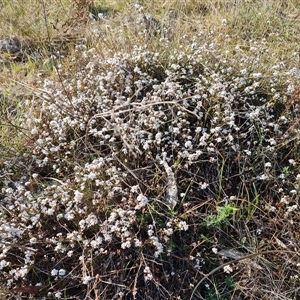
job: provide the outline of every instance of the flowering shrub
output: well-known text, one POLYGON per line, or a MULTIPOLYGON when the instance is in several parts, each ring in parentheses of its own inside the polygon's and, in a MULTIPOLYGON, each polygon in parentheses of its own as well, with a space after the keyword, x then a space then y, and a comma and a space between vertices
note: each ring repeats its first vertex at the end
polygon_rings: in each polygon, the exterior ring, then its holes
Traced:
MULTIPOLYGON (((245 53, 237 47, 232 55, 213 44, 198 44, 196 40, 183 47, 171 49, 167 40, 162 39, 163 49, 171 54, 167 58, 164 52, 153 52, 143 47, 135 47, 131 53, 118 53, 102 59, 96 50, 78 46, 76 56, 83 69, 72 72, 60 69, 62 81, 45 81, 34 104, 36 109, 23 119, 32 133, 27 143, 28 149, 20 160, 28 164, 29 174, 16 179, 7 175, 2 184, 0 232, 1 281, 9 288, 49 284, 48 297, 59 298, 64 294, 82 299, 105 299, 113 299, 116 295, 130 299, 174 299, 191 293, 200 276, 199 269, 209 270, 207 247, 204 237, 212 234, 205 221, 209 216, 208 210, 230 203, 234 213, 226 215, 226 238, 222 238, 217 226, 213 234, 218 243, 229 246, 234 242, 228 237, 236 232, 229 225, 238 226, 240 217, 245 214, 255 219, 255 206, 250 202, 258 195, 269 212, 285 206, 285 220, 299 213, 297 165, 299 136, 298 105, 291 95, 294 89, 292 72, 277 72, 282 66, 260 73, 260 59, 267 46, 265 42, 253 48, 251 53, 245 53)), ((6 162, 6 168, 13 170, 12 162, 6 162)), ((214 225, 210 218, 209 226, 214 225)))

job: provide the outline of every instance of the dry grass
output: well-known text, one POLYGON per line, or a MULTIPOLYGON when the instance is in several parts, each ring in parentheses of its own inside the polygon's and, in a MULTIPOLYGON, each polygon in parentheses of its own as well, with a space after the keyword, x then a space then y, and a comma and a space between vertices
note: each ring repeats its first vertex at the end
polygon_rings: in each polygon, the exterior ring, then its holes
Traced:
POLYGON ((2 237, 0 244, 0 297, 14 300, 17 294, 30 299, 220 299, 299 299, 300 230, 299 175, 299 56, 300 6, 298 1, 255 0, 165 1, 60 1, 15 0, 0 2, 0 39, 16 38, 21 42, 20 55, 1 53, 0 94, 0 230, 2 237), (165 195, 176 195, 177 205, 170 208, 165 195), (172 190, 173 174, 178 190, 172 190))

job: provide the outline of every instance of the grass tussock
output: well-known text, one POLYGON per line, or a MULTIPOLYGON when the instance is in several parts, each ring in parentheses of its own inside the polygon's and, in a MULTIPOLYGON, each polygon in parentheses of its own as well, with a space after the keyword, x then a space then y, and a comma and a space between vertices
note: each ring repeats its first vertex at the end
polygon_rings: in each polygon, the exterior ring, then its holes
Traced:
POLYGON ((191 1, 126 2, 120 1, 41 1, 3 1, 0 37, 5 39, 13 37, 27 42, 19 60, 14 54, 3 51, 1 70, 0 207, 0 296, 9 299, 121 299, 299 299, 299 179, 299 70, 296 16, 300 8, 296 1, 235 1, 191 1))

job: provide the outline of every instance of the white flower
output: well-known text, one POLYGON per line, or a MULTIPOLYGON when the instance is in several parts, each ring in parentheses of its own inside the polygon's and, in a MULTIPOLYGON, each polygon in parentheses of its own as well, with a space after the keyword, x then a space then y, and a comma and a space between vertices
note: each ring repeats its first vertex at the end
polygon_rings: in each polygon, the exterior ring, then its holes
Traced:
POLYGON ((70 220, 74 219, 75 216, 73 212, 68 212, 65 214, 65 218, 68 220, 70 220))
POLYGON ((223 268, 225 273, 229 273, 228 274, 232 272, 233 270, 231 266, 229 265, 225 265, 227 266, 223 266, 225 267, 223 268))
POLYGON ((192 149, 193 147, 192 142, 190 141, 186 141, 185 144, 185 148, 187 148, 192 149))
POLYGON ((265 207, 266 210, 270 212, 275 212, 276 211, 276 207, 274 206, 270 206, 272 205, 267 204, 265 207))
POLYGON ((149 229, 147 232, 149 237, 151 237, 154 233, 153 229, 149 229))
POLYGON ((131 244, 130 239, 128 240, 127 241, 122 243, 121 246, 122 249, 130 248, 131 244))
POLYGON ((215 247, 213 247, 212 250, 213 253, 216 254, 218 253, 218 249, 215 247))
POLYGON ((57 299, 61 299, 62 297, 62 292, 56 292, 54 295, 57 299))
POLYGON ((171 236, 173 233, 173 229, 171 228, 166 228, 168 229, 164 229, 164 233, 168 236, 171 236))
POLYGON ((259 176, 256 178, 259 180, 265 180, 269 179, 269 175, 265 174, 263 174, 259 176))
POLYGON ((51 272, 51 276, 57 276, 58 274, 58 270, 57 269, 53 269, 51 272))
POLYGON ((283 203, 287 205, 289 204, 289 197, 287 196, 283 196, 280 201, 280 203, 283 203))
POLYGON ((139 209, 147 205, 148 202, 148 198, 143 195, 144 194, 139 194, 137 198, 138 203, 139 202, 135 207, 135 209, 139 209))
POLYGON ((204 182, 203 184, 201 181, 200 186, 201 189, 205 189, 210 185, 204 182))
POLYGON ((138 239, 136 238, 135 237, 134 242, 135 247, 141 247, 142 246, 142 242, 138 239))
POLYGON ((37 239, 34 237, 33 237, 29 240, 31 244, 33 244, 37 242, 37 239))
POLYGON ((263 74, 261 73, 254 73, 252 74, 253 78, 259 78, 263 77, 263 74))
POLYGON ((95 214, 93 213, 89 214, 89 215, 86 220, 86 223, 88 227, 98 224, 98 220, 95 214))
POLYGON ((289 163, 294 166, 296 163, 294 159, 289 159, 289 163))
POLYGON ((131 187, 131 193, 138 193, 139 189, 139 185, 135 185, 131 187))
POLYGON ((36 127, 31 130, 31 134, 34 135, 38 134, 38 129, 36 127))
POLYGON ((200 261, 197 257, 195 260, 196 260, 196 264, 194 266, 195 269, 200 269, 201 265, 200 267, 200 261))
POLYGON ((269 141, 270 145, 276 145, 277 143, 274 138, 271 138, 267 141, 269 141))
POLYGON ((82 280, 82 283, 86 285, 87 284, 92 280, 92 277, 90 276, 84 276, 82 280))
POLYGON ((58 275, 61 276, 61 277, 66 275, 66 270, 65 269, 61 269, 58 271, 58 275))
POLYGON ((83 196, 84 195, 80 192, 76 190, 74 194, 74 198, 75 202, 80 202, 82 200, 83 196))
POLYGON ((144 275, 145 281, 152 280, 153 278, 153 276, 151 271, 149 267, 147 265, 144 270, 144 275))
POLYGON ((187 225, 185 221, 181 221, 178 223, 178 227, 182 230, 183 230, 187 231, 189 226, 187 225))
POLYGON ((10 263, 5 260, 0 260, 0 270, 1 270, 7 266, 10 265, 8 264, 10 263))
POLYGON ((295 211, 298 207, 298 205, 293 205, 288 207, 287 206, 288 212, 290 212, 295 211))

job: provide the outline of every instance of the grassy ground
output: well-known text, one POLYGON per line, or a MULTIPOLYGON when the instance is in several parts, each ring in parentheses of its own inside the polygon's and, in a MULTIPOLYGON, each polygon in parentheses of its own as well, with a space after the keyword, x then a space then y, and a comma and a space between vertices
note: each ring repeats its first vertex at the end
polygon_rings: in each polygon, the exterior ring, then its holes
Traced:
POLYGON ((26 1, 16 0, 0 2, 0 39, 18 44, 19 50, 13 53, 1 51, 0 94, 0 271, 0 299, 299 299, 300 238, 299 199, 300 161, 299 86, 299 30, 300 6, 297 1, 227 1, 223 0, 197 1, 91 1, 26 1))

